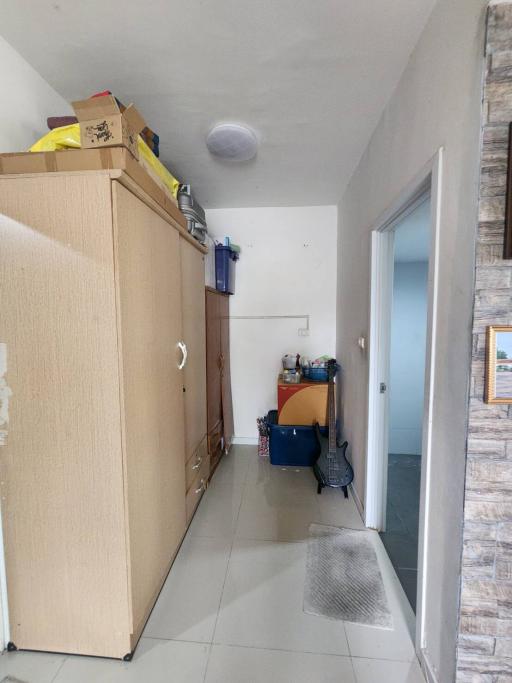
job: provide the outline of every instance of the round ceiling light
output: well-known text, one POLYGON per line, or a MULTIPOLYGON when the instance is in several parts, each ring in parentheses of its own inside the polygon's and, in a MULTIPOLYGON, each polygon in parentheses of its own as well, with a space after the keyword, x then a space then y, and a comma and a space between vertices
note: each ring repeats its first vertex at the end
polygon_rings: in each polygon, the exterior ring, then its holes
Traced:
POLYGON ((236 123, 223 123, 215 126, 208 134, 206 140, 206 144, 210 152, 214 155, 225 160, 236 161, 247 161, 251 159, 256 155, 258 147, 258 140, 254 131, 250 128, 244 125, 236 123))

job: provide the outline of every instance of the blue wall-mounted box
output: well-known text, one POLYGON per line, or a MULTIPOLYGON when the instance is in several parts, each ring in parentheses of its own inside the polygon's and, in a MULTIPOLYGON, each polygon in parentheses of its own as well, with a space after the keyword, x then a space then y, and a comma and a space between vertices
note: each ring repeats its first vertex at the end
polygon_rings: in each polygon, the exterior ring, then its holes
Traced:
POLYGON ((233 250, 228 246, 220 245, 216 245, 215 250, 216 284, 216 289, 227 294, 235 294, 235 265, 239 258, 239 254, 233 250))

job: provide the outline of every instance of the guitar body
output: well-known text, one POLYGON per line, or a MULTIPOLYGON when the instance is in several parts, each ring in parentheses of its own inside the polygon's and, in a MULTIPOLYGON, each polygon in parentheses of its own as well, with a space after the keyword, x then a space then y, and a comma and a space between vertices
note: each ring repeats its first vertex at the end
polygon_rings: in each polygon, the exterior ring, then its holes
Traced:
POLYGON ((318 425, 316 425, 316 436, 320 450, 320 454, 313 467, 313 471, 318 482, 318 493, 321 493, 322 488, 327 486, 329 487, 342 488, 346 497, 348 497, 347 487, 352 482, 354 474, 351 465, 346 459, 345 454, 348 444, 346 441, 341 445, 337 445, 334 453, 329 452, 329 438, 321 435, 318 425))
POLYGON ((334 376, 336 372, 336 360, 331 360, 328 365, 329 373, 328 405, 329 427, 328 436, 322 436, 318 424, 314 425, 319 449, 319 456, 312 468, 318 483, 318 493, 320 494, 323 487, 342 488, 346 499, 348 495, 347 486, 352 482, 354 475, 353 470, 345 455, 348 444, 346 441, 340 445, 336 443, 336 433, 334 395, 334 376))

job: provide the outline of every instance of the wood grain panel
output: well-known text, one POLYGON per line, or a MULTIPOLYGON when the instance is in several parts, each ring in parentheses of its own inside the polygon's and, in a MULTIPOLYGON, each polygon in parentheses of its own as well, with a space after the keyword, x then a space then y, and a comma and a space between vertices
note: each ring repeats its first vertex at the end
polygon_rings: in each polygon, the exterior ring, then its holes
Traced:
POLYGON ((209 458, 207 438, 205 437, 199 447, 186 464, 186 490, 188 491, 194 480, 202 464, 209 458))
POLYGON ((220 334, 221 338, 221 395, 224 444, 224 450, 227 452, 230 448, 234 432, 231 380, 230 359, 230 338, 229 315, 229 296, 221 295, 219 299, 220 334))
POLYGON ((220 307, 219 303, 220 297, 216 292, 206 289, 206 328, 207 350, 207 421, 208 433, 212 430, 222 418, 221 401, 221 388, 220 365, 221 344, 220 325, 220 307))
POLYGON ((0 180, 0 342, 6 343, 8 357, 7 380, 13 390, 7 446, 0 448, 3 522, 7 567, 11 639, 21 648, 121 657, 130 650, 119 395, 111 209, 111 180, 107 177, 73 175, 69 177, 46 176, 0 180))
POLYGON ((203 461, 199 470, 186 495, 186 504, 187 524, 189 524, 191 520, 199 502, 207 487, 210 474, 210 466, 209 457, 203 461))
POLYGON ((223 441, 224 429, 222 420, 217 423, 217 424, 208 434, 208 451, 210 458, 210 474, 213 474, 222 456, 223 450, 223 441))
POLYGON ((113 182, 114 194, 117 278, 119 287, 119 328, 122 341, 122 376, 125 423, 124 432, 130 552, 130 576, 134 629, 140 629, 151 607, 158 588, 164 579, 170 563, 185 531, 185 483, 183 377, 177 366, 181 356, 176 344, 182 337, 181 284, 179 234, 164 220, 118 183, 113 182))
POLYGON ((206 381, 206 328, 204 287, 205 271, 204 255, 191 244, 180 237, 182 293, 183 337, 188 349, 188 360, 184 370, 185 406, 185 455, 186 462, 192 456, 206 436, 207 428, 206 381))

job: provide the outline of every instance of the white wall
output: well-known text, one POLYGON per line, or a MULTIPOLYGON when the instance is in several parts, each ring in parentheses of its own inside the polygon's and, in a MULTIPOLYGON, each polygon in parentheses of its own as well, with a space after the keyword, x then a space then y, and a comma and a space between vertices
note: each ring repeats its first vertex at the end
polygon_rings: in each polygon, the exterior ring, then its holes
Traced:
POLYGON ((394 266, 392 315, 391 322, 390 375, 389 400, 389 453, 398 454, 421 454, 424 395, 424 380, 425 366, 428 262, 396 262, 394 266))
POLYGON ((0 81, 1 87, 0 128, 0 153, 25 151, 40 137, 47 132, 46 117, 53 115, 62 115, 73 114, 70 106, 24 59, 0 36, 0 81))
POLYGON ((364 501, 366 453, 367 387, 368 375, 367 356, 357 349, 357 339, 362 334, 368 335, 370 240, 371 230, 378 218, 395 200, 442 145, 444 150, 440 236, 438 325, 433 424, 432 463, 435 502, 430 524, 426 618, 427 656, 442 683, 454 681, 465 461, 466 419, 470 358, 474 247, 475 243, 480 111, 486 0, 439 0, 340 203, 339 210, 338 358, 341 362, 344 391, 343 416, 344 434, 351 445, 350 453, 355 470, 355 485, 359 497, 364 501))
POLYGON ((277 407, 277 378, 281 365, 281 357, 286 353, 298 353, 314 357, 324 354, 334 354, 336 321, 336 269, 337 209, 333 206, 221 209, 207 211, 208 228, 211 235, 221 240, 227 234, 243 250, 237 266, 236 293, 230 299, 230 316, 296 315, 310 314, 310 336, 300 337, 297 330, 305 326, 305 320, 244 320, 232 319, 230 324, 233 401, 236 438, 257 438, 256 418, 277 407))
MULTIPOLYGON (((51 115, 67 114, 70 110, 69 105, 4 39, 0 37, 0 85, 1 89, 0 126, 0 153, 26 151, 28 147, 47 131, 46 118, 51 115)), ((0 617, 0 651, 5 647, 5 636, 2 620, 0 617)), ((3 562, 3 547, 0 547, 0 562, 3 562)))

